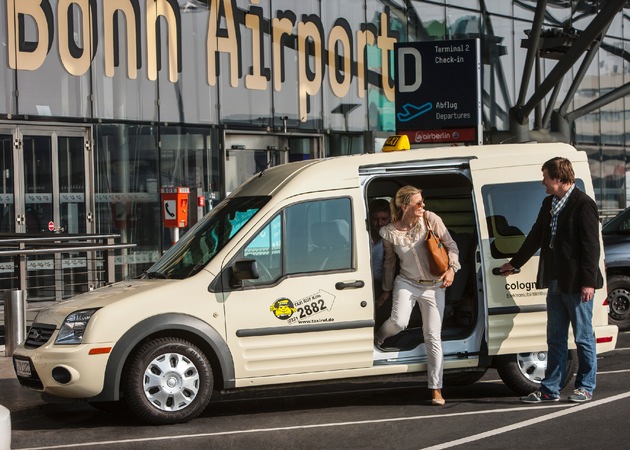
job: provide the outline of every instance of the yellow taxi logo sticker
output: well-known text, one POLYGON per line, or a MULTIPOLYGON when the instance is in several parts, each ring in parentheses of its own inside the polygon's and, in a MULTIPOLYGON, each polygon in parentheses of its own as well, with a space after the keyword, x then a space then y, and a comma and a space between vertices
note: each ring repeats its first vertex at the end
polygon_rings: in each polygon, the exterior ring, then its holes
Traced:
POLYGON ((270 309, 278 319, 285 320, 289 319, 296 311, 296 309, 292 301, 286 298, 280 298, 273 303, 270 307, 270 309))
POLYGON ((410 144, 409 139, 407 135, 393 135, 388 138, 385 142, 382 148, 382 152, 388 152, 410 150, 410 144))

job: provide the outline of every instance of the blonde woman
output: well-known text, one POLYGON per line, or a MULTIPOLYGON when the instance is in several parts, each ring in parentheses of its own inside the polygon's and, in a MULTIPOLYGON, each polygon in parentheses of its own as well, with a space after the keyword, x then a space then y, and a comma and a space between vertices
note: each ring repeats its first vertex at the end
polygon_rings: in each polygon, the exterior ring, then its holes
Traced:
POLYGON ((385 339, 399 333, 407 327, 414 304, 418 303, 422 317, 424 342, 427 350, 428 387, 432 392, 432 405, 446 404, 441 392, 443 381, 443 358, 441 340, 441 332, 445 303, 445 289, 452 284, 456 272, 460 267, 457 247, 440 217, 424 209, 424 201, 421 189, 411 186, 401 187, 390 202, 392 222, 380 230, 384 246, 383 292, 378 302, 380 306, 393 294, 393 302, 391 316, 379 329, 376 334, 377 346, 381 345, 385 339), (449 260, 449 268, 439 276, 432 275, 429 266, 427 245, 424 241, 427 231, 425 218, 447 249, 449 260), (400 261, 400 273, 395 278, 396 254, 400 261))

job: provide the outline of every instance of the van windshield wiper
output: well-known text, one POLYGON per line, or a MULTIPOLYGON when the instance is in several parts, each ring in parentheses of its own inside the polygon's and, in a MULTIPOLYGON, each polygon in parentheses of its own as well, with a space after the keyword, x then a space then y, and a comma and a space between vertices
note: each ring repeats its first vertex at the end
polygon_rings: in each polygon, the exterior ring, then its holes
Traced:
POLYGON ((145 272, 144 274, 147 278, 152 279, 169 279, 169 276, 161 272, 151 271, 153 272, 145 272))
POLYGON ((189 277, 196 274, 197 273, 204 267, 204 264, 202 263, 197 263, 188 273, 185 277, 189 277))

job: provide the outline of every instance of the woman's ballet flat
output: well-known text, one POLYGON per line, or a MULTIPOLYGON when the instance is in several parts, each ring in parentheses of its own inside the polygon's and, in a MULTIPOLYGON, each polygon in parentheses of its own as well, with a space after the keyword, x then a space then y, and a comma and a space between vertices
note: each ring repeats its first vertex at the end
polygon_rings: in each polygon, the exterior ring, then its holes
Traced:
POLYGON ((441 398, 434 398, 431 403, 435 406, 443 406, 445 403, 445 399, 441 398))

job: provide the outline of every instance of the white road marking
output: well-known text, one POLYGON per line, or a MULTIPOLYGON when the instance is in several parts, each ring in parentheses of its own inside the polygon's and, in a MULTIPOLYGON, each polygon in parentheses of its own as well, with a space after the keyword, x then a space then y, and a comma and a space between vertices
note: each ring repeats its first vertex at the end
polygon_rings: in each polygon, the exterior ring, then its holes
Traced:
POLYGON ((575 413, 578 413, 587 409, 595 407, 626 398, 630 397, 630 392, 627 392, 599 400, 593 400, 578 407, 569 408, 549 414, 524 421, 467 437, 444 443, 434 446, 425 448, 422 450, 435 450, 444 449, 466 444, 493 436, 512 431, 564 416, 575 413))
MULTIPOLYGON (((443 414, 434 414, 418 416, 396 417, 383 419, 315 424, 241 430, 207 433, 134 439, 127 439, 71 444, 26 448, 19 450, 45 450, 63 448, 83 447, 112 446, 117 444, 149 442, 167 441, 177 439, 198 438, 274 432, 292 430, 341 427, 350 426, 412 421, 450 417, 460 417, 476 415, 497 414, 539 409, 544 410, 552 409, 575 410, 584 409, 583 405, 577 408, 577 404, 562 403, 560 404, 547 404, 538 406, 526 405, 517 407, 478 411, 443 414)), ((597 401, 591 401, 588 405, 594 406, 616 400, 625 396, 630 396, 630 391, 628 393, 597 401)), ((560 410, 561 416, 569 412, 560 410)), ((546 415, 547 419, 554 415, 546 415)))
POLYGON ((621 370, 611 371, 597 372, 597 375, 616 374, 621 373, 625 373, 630 372, 630 369, 625 369, 621 370))
MULTIPOLYGON (((597 376, 602 375, 612 374, 625 373, 630 372, 630 369, 621 369, 623 370, 609 371, 603 371, 597 372, 597 376)), ((503 383, 501 379, 490 379, 486 380, 482 380, 475 382, 478 383, 503 383)))

